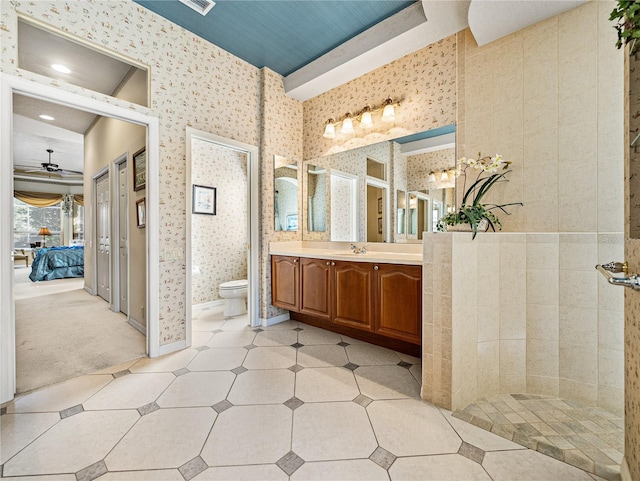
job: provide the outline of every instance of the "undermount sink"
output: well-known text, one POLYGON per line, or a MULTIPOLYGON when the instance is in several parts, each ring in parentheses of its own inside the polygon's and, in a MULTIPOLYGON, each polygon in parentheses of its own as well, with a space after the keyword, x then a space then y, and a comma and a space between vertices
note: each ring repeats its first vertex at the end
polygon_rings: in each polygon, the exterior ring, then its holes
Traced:
POLYGON ((331 251, 326 251, 324 254, 328 256, 336 255, 337 256, 363 256, 367 254, 359 253, 355 253, 352 251, 348 250, 344 251, 338 250, 329 250, 331 251))

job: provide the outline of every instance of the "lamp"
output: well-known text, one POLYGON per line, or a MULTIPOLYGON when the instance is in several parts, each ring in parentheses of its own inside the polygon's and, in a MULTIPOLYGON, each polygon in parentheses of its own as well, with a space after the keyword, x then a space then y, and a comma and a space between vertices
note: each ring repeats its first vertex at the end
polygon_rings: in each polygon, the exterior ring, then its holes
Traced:
POLYGON ((384 122, 393 122, 395 119, 395 112, 392 98, 388 98, 384 103, 382 118, 381 120, 384 122))
POLYGON ((443 171, 442 172, 440 178, 441 181, 445 181, 449 180, 448 172, 445 170, 443 171))
POLYGON ((335 120, 331 117, 327 122, 325 126, 325 130, 323 136, 323 137, 332 139, 335 138, 335 124, 334 126, 335 120))
POLYGON ((345 118, 342 123, 341 134, 353 134, 354 132, 353 122, 350 113, 347 113, 345 118))
POLYGON ((428 178, 428 182, 434 182, 436 181, 436 177, 434 172, 432 170, 429 174, 428 178))
POLYGON ((46 227, 41 227, 38 233, 38 235, 44 236, 43 237, 43 246, 41 247, 46 247, 46 236, 51 235, 51 234, 50 230, 46 227))
POLYGON ((393 122, 395 119, 395 113, 394 106, 401 104, 388 97, 379 107, 372 107, 368 104, 355 114, 349 112, 336 120, 332 116, 325 124, 323 135, 324 138, 333 139, 336 137, 336 128, 338 124, 341 124, 340 134, 345 135, 350 135, 355 132, 354 121, 358 121, 361 128, 367 130, 373 128, 373 113, 382 112, 381 120, 385 122, 393 122))
POLYGON ((360 122, 360 126, 364 129, 369 129, 373 127, 373 124, 370 106, 367 106, 363 109, 360 122))

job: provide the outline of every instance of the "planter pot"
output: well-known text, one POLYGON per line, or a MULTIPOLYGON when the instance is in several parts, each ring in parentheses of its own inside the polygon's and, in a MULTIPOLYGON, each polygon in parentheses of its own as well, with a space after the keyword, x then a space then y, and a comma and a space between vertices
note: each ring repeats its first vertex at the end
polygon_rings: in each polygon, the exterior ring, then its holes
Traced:
MULTIPOLYGON (((446 228, 446 232, 473 232, 472 226, 468 223, 461 223, 463 224, 447 225, 446 228)), ((489 224, 486 219, 482 219, 478 224, 477 232, 485 232, 489 229, 489 224)))

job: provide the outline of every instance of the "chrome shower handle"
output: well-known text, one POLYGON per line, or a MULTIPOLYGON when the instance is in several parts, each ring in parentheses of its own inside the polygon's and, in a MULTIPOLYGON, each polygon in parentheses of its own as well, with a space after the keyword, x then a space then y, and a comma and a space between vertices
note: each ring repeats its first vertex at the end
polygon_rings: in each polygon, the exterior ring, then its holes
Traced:
POLYGON ((600 265, 596 265, 596 269, 607 278, 607 280, 610 284, 620 286, 632 288, 634 290, 640 290, 640 276, 633 274, 628 276, 627 267, 627 263, 613 262, 600 265), (611 274, 613 272, 622 272, 626 277, 617 277, 611 274))

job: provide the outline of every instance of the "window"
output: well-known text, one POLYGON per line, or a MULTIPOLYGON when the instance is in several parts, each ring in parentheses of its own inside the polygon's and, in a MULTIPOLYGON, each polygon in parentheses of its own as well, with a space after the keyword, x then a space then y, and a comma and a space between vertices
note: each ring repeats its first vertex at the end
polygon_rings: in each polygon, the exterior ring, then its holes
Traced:
POLYGON ((74 201, 73 206, 73 232, 72 237, 74 241, 84 241, 84 206, 74 201))
POLYGON ((14 247, 19 248, 29 248, 31 244, 43 241, 43 236, 38 235, 40 228, 45 227, 49 228, 51 235, 46 237, 46 245, 51 246, 61 244, 61 223, 62 215, 60 203, 49 207, 34 207, 14 198, 14 247))

